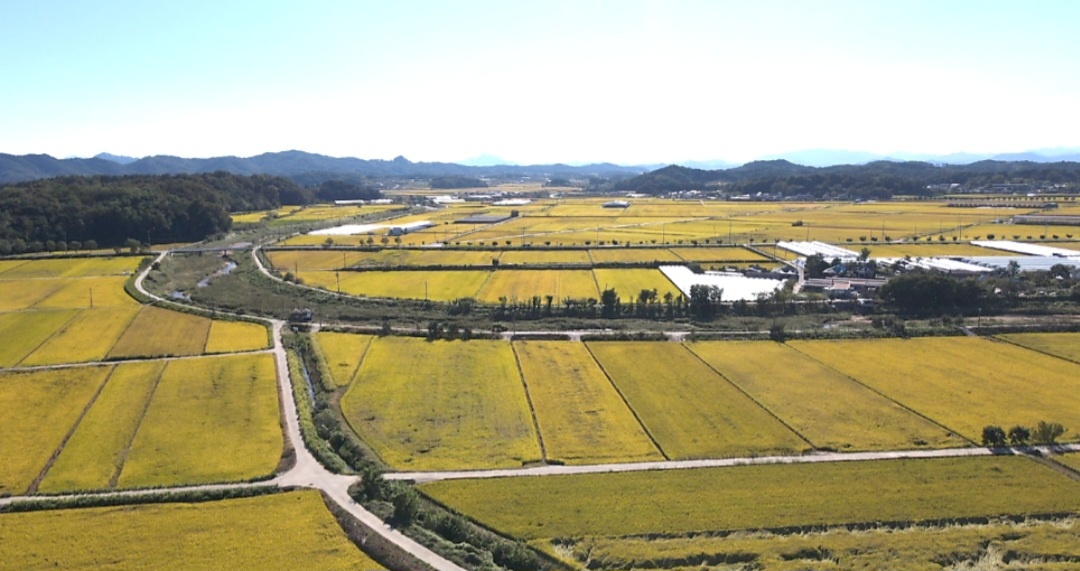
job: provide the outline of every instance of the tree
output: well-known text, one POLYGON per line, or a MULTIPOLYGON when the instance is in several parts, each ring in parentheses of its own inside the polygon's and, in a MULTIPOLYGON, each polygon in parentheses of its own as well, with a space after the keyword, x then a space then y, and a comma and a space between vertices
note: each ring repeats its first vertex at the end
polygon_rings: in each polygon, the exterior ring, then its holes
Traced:
POLYGON ((982 429, 982 443, 984 446, 996 448, 1005 446, 1006 440, 1006 433, 1000 426, 988 425, 982 429))
POLYGON ((619 296, 614 288, 604 289, 601 295, 600 301, 601 305, 601 315, 606 318, 614 317, 617 308, 619 304, 619 296))
POLYGON ((1045 421, 1040 421, 1033 430, 1031 434, 1032 441, 1038 444, 1050 445, 1055 444, 1056 440, 1064 434, 1067 430, 1059 423, 1048 423, 1045 421))
POLYGON ((1015 446, 1021 446, 1026 445, 1031 436, 1030 430, 1025 427, 1017 425, 1010 428, 1007 435, 1010 445, 1015 446))
POLYGON ((870 258, 871 250, 867 247, 863 247, 860 251, 858 258, 860 262, 865 262, 870 258))

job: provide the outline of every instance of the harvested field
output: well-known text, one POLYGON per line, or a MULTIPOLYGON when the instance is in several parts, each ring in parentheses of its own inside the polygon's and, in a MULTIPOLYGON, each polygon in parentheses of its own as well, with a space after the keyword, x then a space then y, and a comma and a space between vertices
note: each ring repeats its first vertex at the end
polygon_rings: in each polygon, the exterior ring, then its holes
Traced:
POLYGON ((1031 426, 1042 420, 1059 422, 1068 427, 1080 426, 1080 400, 1061 398, 1080 389, 1080 366, 1022 348, 981 338, 951 338, 932 338, 789 342, 790 346, 859 381, 955 431, 973 442, 980 441, 982 427, 991 424, 1006 426, 1018 425, 1031 426))
POLYGON ((46 341, 20 363, 23 366, 31 366, 98 361, 103 359, 142 308, 138 306, 120 306, 83 310, 59 329, 46 341))
POLYGON ((375 336, 333 332, 318 332, 315 337, 319 350, 330 373, 332 383, 337 387, 346 387, 351 383, 359 368, 363 357, 375 336))
POLYGON ((515 299, 522 301, 528 300, 535 296, 543 297, 549 295, 553 296, 555 300, 561 300, 568 297, 576 299, 593 298, 598 300, 599 294, 592 272, 588 270, 500 270, 493 273, 475 297, 484 303, 498 303, 500 298, 515 299))
POLYGON ((275 365, 272 354, 256 354, 171 361, 166 367, 132 444, 118 481, 118 487, 129 488, 242 480, 270 474, 278 464, 283 448, 283 437, 279 424, 278 399, 275 365))
POLYGON ((258 323, 239 321, 214 320, 211 323, 204 351, 206 354, 239 352, 266 349, 271 346, 269 332, 266 326, 258 323))
POLYGON ((42 482, 39 492, 55 492, 106 488, 119 473, 128 447, 135 435, 154 386, 165 367, 165 361, 117 364, 109 375, 104 388, 76 429, 42 482))
POLYGON ((0 367, 13 367, 41 346, 78 314, 77 310, 54 310, 52 311, 32 311, 12 313, 0 313, 0 337, 3 341, 0 345, 0 367))
POLYGON ((770 341, 730 342, 695 342, 687 346, 710 365, 818 447, 844 451, 909 449, 913 448, 963 446, 965 442, 949 432, 829 368, 781 344, 770 341))
POLYGON ((1023 457, 985 457, 960 459, 894 460, 841 463, 745 466, 729 468, 634 472, 630 473, 447 481, 421 485, 422 491, 489 526, 523 539, 694 533, 712 531, 783 528, 864 522, 915 521, 948 518, 1074 512, 1080 509, 1080 484, 1023 457))
POLYGON ((373 341, 355 380, 341 400, 342 411, 355 431, 393 468, 417 470, 514 467, 540 461, 540 452, 525 393, 510 345, 504 342, 476 340, 466 342, 428 341, 413 338, 381 337, 373 341))
POLYGON ((29 571, 51 570, 84 571, 107 569, 114 571, 201 571, 215 569, 274 571, 291 571, 297 569, 316 569, 321 571, 378 570, 383 568, 363 553, 346 537, 316 491, 301 491, 248 498, 201 503, 177 503, 0 514, 0 557, 8 568, 29 571))
POLYGON ((144 306, 109 353, 109 358, 172 356, 197 355, 203 353, 212 320, 206 318, 159 308, 154 306, 144 306))
POLYGON ((684 346, 675 343, 595 342, 587 345, 669 459, 726 457, 773 453, 792 453, 808 448, 808 444, 692 355, 684 346))
POLYGON ((108 375, 111 367, 83 367, 65 369, 28 372, 0 373, 0 410, 4 411, 0 418, 0 457, 5 458, 0 464, 0 496, 25 493, 76 422, 108 375))
POLYGON ((558 341, 522 341, 514 344, 545 446, 548 459, 574 464, 660 460, 664 459, 583 344, 558 341))

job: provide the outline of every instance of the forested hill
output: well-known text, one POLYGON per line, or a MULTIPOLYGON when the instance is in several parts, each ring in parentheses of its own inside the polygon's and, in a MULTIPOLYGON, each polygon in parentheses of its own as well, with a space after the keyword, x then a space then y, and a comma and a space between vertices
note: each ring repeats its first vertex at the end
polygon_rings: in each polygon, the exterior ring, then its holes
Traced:
POLYGON ((275 208, 285 204, 303 204, 311 201, 314 190, 301 188, 289 179, 262 175, 240 176, 225 173, 193 175, 60 177, 0 187, 0 254, 98 246, 107 247, 124 245, 128 240, 159 243, 196 241, 231 227, 229 212, 275 208))
POLYGON ((472 166, 435 162, 413 162, 403 157, 387 160, 368 160, 356 158, 338 158, 298 151, 286 151, 245 158, 223 157, 193 159, 169 156, 152 156, 125 163, 100 158, 82 159, 59 159, 46 155, 13 155, 0 153, 0 183, 7 183, 70 175, 181 174, 207 173, 221 171, 242 175, 263 174, 287 177, 303 185, 317 185, 327 180, 340 179, 351 181, 372 177, 430 178, 435 177, 569 177, 573 178, 631 176, 645 172, 643 167, 626 167, 605 163, 580 166, 558 164, 526 166, 507 165, 491 166, 472 166))
POLYGON ((700 170, 673 165, 614 183, 613 190, 655 194, 722 187, 729 194, 751 194, 810 195, 816 197, 886 198, 893 195, 933 195, 942 192, 927 186, 954 184, 981 186, 995 184, 1060 184, 1080 186, 1080 162, 1041 163, 1026 161, 982 161, 965 165, 938 165, 922 162, 877 161, 864 165, 842 165, 820 168, 797 165, 785 160, 751 162, 739 167, 722 170, 700 170))

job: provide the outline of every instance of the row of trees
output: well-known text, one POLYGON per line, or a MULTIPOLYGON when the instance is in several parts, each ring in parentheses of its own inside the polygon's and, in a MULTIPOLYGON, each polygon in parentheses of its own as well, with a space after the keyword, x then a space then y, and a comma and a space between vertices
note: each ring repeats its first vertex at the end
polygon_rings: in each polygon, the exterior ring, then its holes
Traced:
POLYGON ((1066 430, 1060 423, 1053 423, 1041 421, 1032 429, 1018 425, 1011 427, 1007 432, 999 426, 993 425, 986 425, 982 431, 982 444, 989 447, 1024 446, 1029 444, 1052 445, 1056 443, 1059 438, 1065 434, 1066 430))

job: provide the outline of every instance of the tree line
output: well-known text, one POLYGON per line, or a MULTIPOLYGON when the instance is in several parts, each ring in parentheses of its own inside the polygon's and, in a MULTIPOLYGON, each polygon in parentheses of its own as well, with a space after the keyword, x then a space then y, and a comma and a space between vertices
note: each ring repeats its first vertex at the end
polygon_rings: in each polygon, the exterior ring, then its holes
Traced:
POLYGON ((231 229, 230 212, 265 210, 287 205, 303 205, 322 200, 379 198, 378 189, 340 181, 327 181, 316 187, 301 187, 289 179, 265 175, 242 176, 221 172, 206 174, 61 177, 21 183, 0 187, 0 255, 100 247, 116 247, 142 243, 194 242, 231 229))

